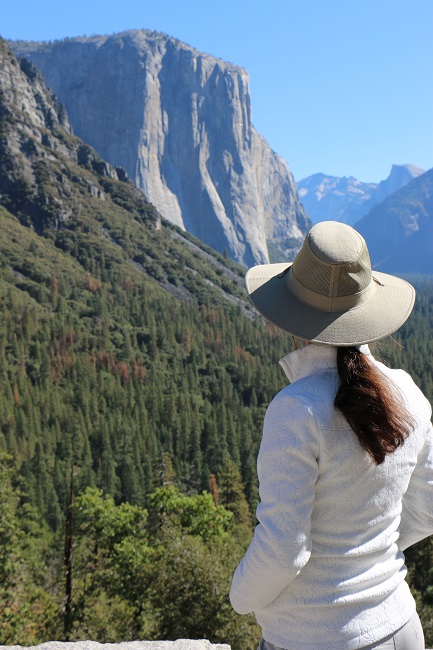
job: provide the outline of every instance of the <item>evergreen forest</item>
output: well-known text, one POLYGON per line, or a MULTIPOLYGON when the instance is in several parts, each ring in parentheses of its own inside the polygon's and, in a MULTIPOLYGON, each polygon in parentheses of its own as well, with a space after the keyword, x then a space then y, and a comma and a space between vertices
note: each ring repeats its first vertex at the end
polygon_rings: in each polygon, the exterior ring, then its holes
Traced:
MULTIPOLYGON (((256 461, 264 412, 271 399, 286 383, 277 361, 293 348, 289 336, 258 318, 246 301, 243 286, 243 269, 165 221, 119 169, 113 169, 69 131, 67 119, 32 65, 16 58, 0 40, 0 63, 14 81, 0 91, 0 644, 32 645, 50 640, 93 640, 111 642, 144 639, 202 638, 231 644, 232 650, 255 650, 260 633, 252 617, 238 617, 227 600, 231 577, 252 536, 258 495, 256 461)), ((407 369, 431 401, 433 397, 433 280, 413 277, 418 293, 415 311, 404 327, 377 352, 391 365, 407 369)), ((411 588, 416 597, 428 644, 433 644, 433 542, 426 540, 407 551, 411 588)))

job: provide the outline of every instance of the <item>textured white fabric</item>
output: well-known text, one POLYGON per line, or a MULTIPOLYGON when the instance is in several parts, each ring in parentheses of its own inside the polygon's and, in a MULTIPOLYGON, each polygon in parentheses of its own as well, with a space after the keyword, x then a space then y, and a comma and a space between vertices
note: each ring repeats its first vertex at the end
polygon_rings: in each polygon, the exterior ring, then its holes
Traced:
MULTIPOLYGON (((407 623, 393 634, 379 641, 364 647, 359 650, 425 650, 424 636, 420 620, 416 612, 414 613, 407 623)), ((261 639, 257 650, 283 650, 262 638, 261 639)))
MULTIPOLYGON (((361 447, 355 434, 333 404, 339 382, 336 366, 336 348, 312 344, 286 356, 280 363, 292 383, 276 396, 266 412, 258 461, 261 500, 257 510, 258 525, 248 551, 234 574, 230 595, 233 607, 239 614, 254 611, 267 641, 290 650, 355 650, 384 638, 407 623, 416 608, 405 579, 406 571, 402 549, 433 532, 433 442, 430 404, 403 370, 391 370, 369 357, 398 387, 415 421, 415 429, 403 444, 378 467, 361 447)), ((370 355, 366 345, 361 351, 370 355)))

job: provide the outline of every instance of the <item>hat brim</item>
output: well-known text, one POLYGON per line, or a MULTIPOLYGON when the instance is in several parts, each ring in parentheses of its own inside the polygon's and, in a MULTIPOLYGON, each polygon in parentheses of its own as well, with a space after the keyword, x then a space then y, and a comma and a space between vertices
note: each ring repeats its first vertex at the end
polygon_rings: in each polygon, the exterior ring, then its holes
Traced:
POLYGON ((246 275, 246 287, 251 300, 259 312, 270 322, 293 335, 313 342, 339 346, 361 345, 388 336, 397 330, 409 317, 415 301, 415 290, 408 282, 395 276, 374 271, 373 275, 380 284, 375 283, 376 290, 368 302, 345 311, 337 312, 323 311, 312 307, 301 301, 290 292, 284 277, 279 277, 292 263, 278 263, 266 265, 258 265, 250 269, 246 275))

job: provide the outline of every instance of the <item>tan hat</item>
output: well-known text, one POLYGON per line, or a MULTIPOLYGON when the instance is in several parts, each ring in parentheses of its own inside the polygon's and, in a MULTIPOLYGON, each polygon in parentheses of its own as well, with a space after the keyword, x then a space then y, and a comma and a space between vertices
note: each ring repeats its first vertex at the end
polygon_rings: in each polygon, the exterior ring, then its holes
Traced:
POLYGON ((306 235, 304 242, 293 263, 281 263, 255 266, 246 273, 246 283, 248 294, 259 312, 269 321, 278 327, 298 337, 314 342, 340 346, 358 345, 382 338, 394 332, 406 321, 413 307, 416 292, 408 282, 391 275, 372 271, 370 259, 365 240, 358 232, 348 225, 332 221, 317 223, 306 235))

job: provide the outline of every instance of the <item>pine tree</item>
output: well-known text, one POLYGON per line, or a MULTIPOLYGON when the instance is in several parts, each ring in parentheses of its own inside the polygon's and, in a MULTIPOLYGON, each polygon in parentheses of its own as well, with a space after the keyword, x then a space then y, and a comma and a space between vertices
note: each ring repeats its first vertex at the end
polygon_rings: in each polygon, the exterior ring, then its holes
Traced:
POLYGON ((226 461, 218 474, 218 487, 219 501, 223 506, 234 514, 234 521, 239 524, 251 527, 251 515, 247 500, 246 500, 244 487, 242 481, 241 473, 231 458, 227 457, 226 461))

